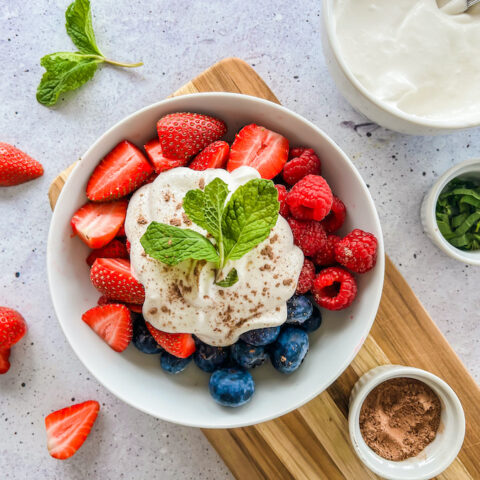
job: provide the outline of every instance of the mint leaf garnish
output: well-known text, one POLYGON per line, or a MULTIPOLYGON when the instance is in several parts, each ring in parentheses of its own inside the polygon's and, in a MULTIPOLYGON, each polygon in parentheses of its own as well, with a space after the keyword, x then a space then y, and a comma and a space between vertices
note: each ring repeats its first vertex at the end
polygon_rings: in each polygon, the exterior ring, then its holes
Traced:
POLYGON ((215 284, 221 287, 229 287, 233 285, 239 281, 237 269, 233 268, 223 280, 215 282, 217 283, 215 284))
POLYGON ((60 95, 68 91, 77 89, 92 78, 99 64, 106 63, 123 67, 138 67, 144 63, 127 64, 114 61, 106 58, 101 52, 97 46, 92 24, 92 20, 89 0, 75 0, 66 10, 66 31, 79 50, 78 52, 59 52, 44 56, 39 63, 46 69, 37 89, 36 99, 43 105, 52 106, 57 102, 60 95))
POLYGON ((271 180, 254 179, 239 187, 225 206, 229 192, 227 184, 217 177, 202 190, 197 189, 188 191, 183 200, 183 207, 189 219, 208 232, 214 238, 214 243, 204 236, 194 231, 156 222, 150 224, 140 241, 148 255, 169 265, 175 265, 184 260, 191 259, 204 260, 217 264, 216 285, 226 287, 234 285, 239 279, 237 270, 233 267, 225 277, 223 270, 229 260, 239 259, 268 237, 278 218, 279 208, 278 193, 271 180))
POLYGON ((271 230, 276 224, 279 211, 278 193, 272 181, 261 179, 254 179, 243 185, 234 192, 227 205, 223 214, 222 222, 225 250, 225 261, 239 259, 269 236, 271 230))
POLYGON ((141 238, 140 241, 146 253, 150 256, 168 265, 175 265, 187 259, 204 260, 211 262, 218 263, 219 257, 214 245, 205 237, 199 233, 189 229, 183 229, 161 223, 151 222, 145 233, 141 238))
POLYGON ((96 43, 95 35, 93 30, 90 4, 89 0, 77 0, 68 7, 65 14, 66 20, 66 29, 68 34, 81 53, 102 55, 96 43))

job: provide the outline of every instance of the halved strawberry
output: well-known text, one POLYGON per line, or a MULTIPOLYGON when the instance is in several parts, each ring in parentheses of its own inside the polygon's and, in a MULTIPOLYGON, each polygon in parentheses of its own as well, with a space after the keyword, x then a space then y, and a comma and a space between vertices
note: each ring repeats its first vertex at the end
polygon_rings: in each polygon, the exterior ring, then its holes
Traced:
POLYGON ((0 186, 14 186, 34 179, 43 175, 44 171, 42 165, 24 152, 13 146, 4 142, 0 142, 0 186))
POLYGON ((81 207, 72 217, 71 224, 74 234, 77 234, 83 242, 93 249, 98 249, 108 244, 117 234, 124 222, 128 204, 126 200, 115 201, 117 202, 103 203, 88 203, 81 207))
POLYGON ((97 401, 90 400, 85 402, 67 407, 49 414, 45 419, 45 424, 47 435, 47 447, 50 454, 54 458, 63 460, 69 458, 75 454, 85 441, 90 432, 99 412, 100 406, 97 401))
POLYGON ((126 235, 124 223, 123 223, 118 231, 116 235, 116 237, 126 237, 126 235))
POLYGON ((0 374, 4 374, 9 370, 10 366, 9 358, 10 354, 10 348, 6 348, 2 347, 1 349, 0 347, 0 374))
POLYGON ((188 159, 199 152, 211 143, 219 139, 226 133, 227 129, 225 123, 218 119, 205 115, 194 113, 181 112, 167 115, 161 118, 157 123, 157 130, 159 139, 163 154, 169 158, 188 159))
POLYGON ((129 259, 129 253, 125 244, 120 241, 116 239, 114 239, 103 247, 93 250, 86 259, 87 265, 92 266, 94 262, 97 258, 114 258, 129 259))
POLYGON ((15 310, 7 307, 0 307, 0 348, 9 348, 19 341, 25 334, 27 330, 27 325, 22 315, 15 310))
POLYGON ((256 124, 250 124, 241 129, 237 135, 231 147, 230 156, 226 169, 230 172, 241 166, 249 166, 255 168, 260 174, 262 178, 271 179, 281 172, 288 158, 289 148, 288 140, 279 134, 256 124))
POLYGON ((86 193, 89 200, 98 202, 118 199, 127 195, 143 184, 153 171, 152 167, 143 154, 137 147, 128 141, 124 140, 117 145, 111 152, 106 155, 95 169, 91 176, 87 185, 86 193))
POLYGON ((189 166, 191 169, 200 171, 210 168, 224 168, 229 156, 229 152, 230 148, 227 142, 223 141, 216 141, 209 145, 198 154, 189 166))
POLYGON ((90 271, 90 278, 94 286, 104 295, 111 299, 128 303, 143 304, 145 299, 145 293, 144 288, 132 275, 129 261, 122 259, 114 259, 98 258, 94 263, 90 271))
MULTIPOLYGON (((135 313, 139 313, 141 314, 143 310, 143 305, 130 303, 121 303, 124 305, 131 311, 135 313)), ((98 299, 97 303, 100 307, 100 305, 104 305, 118 303, 120 302, 117 300, 113 300, 104 295, 103 295, 98 299)))
POLYGON ((169 333, 161 331, 152 326, 149 322, 146 322, 146 326, 157 343, 169 353, 180 358, 186 358, 193 354, 196 348, 195 343, 191 334, 183 333, 169 333))
POLYGON ((82 315, 82 320, 86 323, 114 350, 118 352, 124 351, 130 343, 132 338, 132 319, 130 311, 125 305, 119 304, 108 304, 91 308, 82 315))
POLYGON ((185 166, 188 161, 188 159, 169 158, 163 155, 161 145, 159 139, 151 139, 148 143, 144 145, 145 150, 154 166, 156 174, 178 167, 185 166))

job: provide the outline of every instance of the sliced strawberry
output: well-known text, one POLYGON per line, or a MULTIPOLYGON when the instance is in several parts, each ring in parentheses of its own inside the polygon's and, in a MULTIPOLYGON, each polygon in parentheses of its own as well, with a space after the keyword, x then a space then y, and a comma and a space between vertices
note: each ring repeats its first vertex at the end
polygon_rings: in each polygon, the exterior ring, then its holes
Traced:
POLYGON ((116 235, 116 237, 125 237, 126 235, 124 222, 118 231, 116 235))
POLYGON ((110 259, 100 258, 95 261, 90 271, 90 278, 94 286, 104 295, 111 299, 128 303, 143 304, 145 299, 145 293, 144 288, 132 275, 129 261, 121 259, 110 259))
POLYGON ((230 148, 227 142, 223 141, 216 141, 208 146, 198 154, 189 166, 190 169, 201 171, 210 168, 225 168, 225 166, 229 156, 229 152, 230 148))
MULTIPOLYGON (((131 243, 127 238, 125 245, 126 250, 128 255, 130 255, 131 247, 131 243)), ((122 258, 121 256, 120 258, 122 258)))
POLYGON ((143 184, 153 171, 152 167, 143 154, 137 147, 128 141, 124 140, 117 145, 111 152, 106 155, 95 169, 91 176, 87 185, 86 193, 89 200, 98 202, 118 199, 127 195, 143 184))
POLYGON ((200 114, 183 112, 170 114, 163 117, 157 122, 157 131, 163 154, 169 158, 188 159, 199 152, 211 143, 219 139, 226 133, 227 129, 225 123, 218 119, 208 116, 200 114))
POLYGON ((145 150, 154 166, 156 174, 178 167, 185 166, 188 161, 188 158, 179 159, 175 158, 169 158, 163 155, 161 145, 159 139, 151 139, 148 143, 144 145, 145 150))
POLYGON ((262 178, 271 179, 280 173, 288 158, 289 148, 288 140, 279 134, 256 124, 251 124, 244 127, 237 135, 231 147, 230 156, 226 169, 230 172, 242 166, 249 166, 255 168, 260 174, 262 178))
POLYGON ((13 309, 6 307, 0 307, 0 348, 9 348, 19 341, 25 334, 27 330, 27 325, 22 315, 13 309))
POLYGON ((130 303, 125 303, 126 307, 130 309, 132 312, 141 314, 143 311, 143 305, 130 303))
POLYGON ((86 261, 89 266, 92 266, 94 262, 97 258, 112 258, 129 259, 129 253, 126 246, 127 245, 116 239, 114 239, 103 247, 92 251, 87 258, 86 261))
POLYGON ((4 347, 0 348, 0 374, 4 374, 9 370, 10 366, 9 358, 10 354, 10 348, 2 348, 4 347))
MULTIPOLYGON (((97 303, 100 307, 102 305, 113 304, 117 304, 120 302, 117 300, 113 300, 104 295, 103 295, 98 299, 97 303)), ((143 305, 130 303, 121 303, 124 305, 131 311, 135 313, 139 313, 141 314, 143 310, 143 305)))
POLYGON ((132 338, 132 319, 130 311, 125 305, 119 304, 108 304, 95 307, 89 310, 82 315, 82 320, 86 323, 114 350, 118 352, 124 351, 130 343, 132 338))
POLYGON ((14 186, 34 179, 43 175, 44 171, 42 165, 24 152, 13 146, 4 142, 0 142, 0 186, 14 186))
POLYGON ((128 203, 125 199, 116 202, 104 203, 87 203, 76 212, 72 218, 71 224, 74 234, 77 234, 83 242, 93 249, 98 249, 108 244, 117 234, 124 222, 128 203))
POLYGON ((191 334, 183 333, 169 333, 161 331, 152 326, 149 322, 146 322, 146 326, 157 343, 169 353, 180 358, 188 358, 195 350, 195 342, 191 334))
POLYGON ((49 414, 45 419, 45 423, 47 434, 47 447, 49 452, 52 457, 63 460, 69 458, 74 455, 84 442, 89 434, 98 414, 100 407, 99 402, 90 400, 82 403, 70 406, 49 414))

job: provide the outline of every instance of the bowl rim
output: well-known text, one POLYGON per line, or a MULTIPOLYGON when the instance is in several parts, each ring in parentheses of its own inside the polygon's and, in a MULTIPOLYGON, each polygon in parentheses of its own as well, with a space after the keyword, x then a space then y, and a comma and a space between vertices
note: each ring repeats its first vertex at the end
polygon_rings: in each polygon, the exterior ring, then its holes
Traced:
POLYGON ((336 0, 323 0, 323 12, 324 24, 331 47, 337 61, 346 77, 357 90, 362 95, 377 107, 390 115, 418 126, 434 129, 442 131, 461 130, 480 126, 480 114, 477 121, 459 122, 447 120, 433 120, 410 114, 391 106, 387 103, 377 99, 360 83, 346 63, 343 57, 335 30, 335 22, 333 16, 333 2, 336 0))
MULTIPOLYGON (((463 444, 465 433, 465 416, 463 407, 456 393, 443 379, 428 371, 414 367, 392 364, 379 366, 368 371, 362 375, 353 387, 349 405, 348 425, 351 442, 357 455, 364 464, 376 474, 388 479, 399 480, 403 478, 389 468, 382 469, 370 461, 369 456, 365 455, 364 451, 372 452, 361 436, 360 430, 356 428, 359 421, 360 410, 368 394, 376 387, 387 380, 404 377, 416 379, 425 383, 433 389, 438 396, 446 396, 452 404, 444 405, 444 409, 449 409, 455 416, 458 429, 452 448, 448 456, 445 456, 439 464, 432 465, 430 470, 415 478, 419 480, 427 480, 440 474, 455 460, 463 444)), ((382 458, 385 463, 393 467, 402 463, 390 461, 382 458)), ((449 437, 447 441, 453 440, 449 437)), ((413 478, 408 476, 404 478, 413 478)))
POLYGON ((175 103, 199 96, 206 97, 221 97, 246 98, 258 105, 265 105, 278 111, 285 113, 310 127, 337 151, 351 167, 352 174, 357 178, 374 215, 374 222, 379 233, 378 242, 376 272, 380 286, 372 297, 370 302, 374 307, 369 322, 365 324, 359 344, 341 364, 337 370, 330 375, 331 380, 318 386, 308 395, 299 399, 280 412, 274 412, 266 416, 248 421, 238 421, 232 415, 232 422, 212 425, 203 423, 201 419, 197 422, 193 422, 174 420, 166 415, 161 415, 147 408, 139 407, 110 385, 108 386, 88 367, 84 359, 87 355, 85 349, 76 348, 74 341, 67 332, 59 315, 56 300, 56 287, 53 283, 53 260, 55 253, 52 247, 53 238, 57 229, 62 227, 57 213, 60 209, 54 208, 50 224, 47 243, 47 271, 49 290, 57 319, 68 342, 75 353, 84 366, 96 379, 105 388, 118 398, 127 404, 143 412, 160 419, 185 426, 201 428, 238 428, 252 425, 275 419, 296 409, 307 403, 324 391, 345 371, 359 351, 370 331, 378 311, 383 290, 385 265, 384 240, 380 221, 376 207, 369 190, 359 172, 351 160, 336 143, 321 129, 307 119, 282 105, 257 97, 244 94, 228 92, 201 92, 167 98, 144 107, 123 118, 108 129, 97 138, 80 158, 64 184, 56 203, 56 207, 62 202, 63 198, 67 195, 69 185, 76 181, 75 175, 81 165, 81 160, 86 157, 110 134, 116 129, 140 116, 145 112, 163 106, 172 106, 173 112, 175 103))
POLYGON ((422 219, 423 227, 437 247, 454 259, 461 262, 476 266, 480 266, 480 250, 472 251, 464 251, 453 246, 444 238, 437 226, 436 215, 436 206, 438 198, 441 193, 450 181, 462 175, 466 175, 470 172, 476 172, 480 173, 480 157, 463 161, 450 168, 437 179, 425 196, 422 206, 422 219))

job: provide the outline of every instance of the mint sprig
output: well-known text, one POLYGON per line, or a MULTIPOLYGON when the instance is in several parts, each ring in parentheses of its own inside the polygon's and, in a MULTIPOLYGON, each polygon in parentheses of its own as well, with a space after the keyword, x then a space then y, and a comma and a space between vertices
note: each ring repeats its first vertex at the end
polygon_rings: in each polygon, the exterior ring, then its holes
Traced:
POLYGON ((132 64, 121 63, 106 58, 101 52, 97 45, 92 23, 90 0, 76 0, 66 9, 66 31, 79 51, 75 52, 59 52, 47 55, 42 58, 40 63, 46 70, 37 89, 36 99, 43 105, 52 106, 58 101, 60 95, 68 91, 77 89, 93 77, 99 64, 106 63, 123 67, 137 67, 143 65, 143 62, 132 64))
POLYGON ((225 205, 229 192, 227 184, 221 178, 217 178, 205 186, 203 191, 198 189, 188 191, 183 201, 183 207, 189 219, 208 232, 213 240, 191 230, 155 222, 150 224, 140 241, 145 251, 149 256, 169 265, 175 265, 187 259, 204 260, 215 263, 217 269, 216 284, 222 287, 228 287, 238 282, 238 273, 234 267, 226 275, 223 270, 229 260, 237 260, 250 251, 267 238, 277 221, 279 210, 278 193, 271 180, 253 179, 238 188, 225 205))

